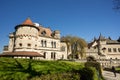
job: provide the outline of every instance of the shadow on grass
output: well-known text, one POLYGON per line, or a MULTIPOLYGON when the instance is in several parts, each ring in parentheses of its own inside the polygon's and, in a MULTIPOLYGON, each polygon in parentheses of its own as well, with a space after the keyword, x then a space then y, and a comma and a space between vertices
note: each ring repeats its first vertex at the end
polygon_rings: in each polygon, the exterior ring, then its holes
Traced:
POLYGON ((14 79, 12 80, 16 79, 12 76, 17 76, 15 75, 20 76, 22 77, 20 78, 24 77, 25 80, 29 80, 34 77, 42 75, 41 74, 41 72, 37 72, 36 70, 32 68, 32 60, 29 60, 28 64, 26 61, 26 64, 24 64, 16 59, 13 59, 16 61, 12 64, 13 63, 8 63, 9 61, 3 64, 4 65, 0 67, 0 79, 5 79, 3 80, 10 79, 14 79), (25 76, 26 75, 28 76, 25 76), (2 77, 4 78, 1 78, 2 77))
POLYGON ((38 72, 32 68, 32 60, 29 60, 28 67, 25 69, 21 63, 19 61, 15 60, 17 64, 17 65, 21 70, 23 73, 28 74, 29 74, 28 80, 29 79, 30 79, 36 76, 40 76, 41 74, 42 73, 38 72))

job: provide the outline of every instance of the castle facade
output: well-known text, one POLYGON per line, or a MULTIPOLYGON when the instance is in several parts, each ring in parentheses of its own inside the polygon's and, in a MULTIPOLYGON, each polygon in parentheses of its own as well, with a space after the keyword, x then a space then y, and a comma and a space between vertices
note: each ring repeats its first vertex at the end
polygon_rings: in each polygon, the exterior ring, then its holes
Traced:
POLYGON ((93 42, 92 40, 92 42, 88 44, 88 47, 86 51, 87 55, 88 56, 92 56, 97 59, 120 59, 120 38, 117 40, 112 40, 110 37, 108 38, 103 37, 100 33, 100 35, 98 39, 95 38, 93 42))
POLYGON ((50 60, 63 59, 67 59, 67 48, 66 43, 60 41, 60 31, 58 30, 53 31, 49 28, 46 28, 42 26, 37 23, 33 23, 30 18, 27 18, 23 23, 16 26, 15 28, 15 32, 9 34, 9 44, 6 46, 4 48, 3 54, 0 55, 2 56, 18 58, 26 58, 43 59, 50 60))

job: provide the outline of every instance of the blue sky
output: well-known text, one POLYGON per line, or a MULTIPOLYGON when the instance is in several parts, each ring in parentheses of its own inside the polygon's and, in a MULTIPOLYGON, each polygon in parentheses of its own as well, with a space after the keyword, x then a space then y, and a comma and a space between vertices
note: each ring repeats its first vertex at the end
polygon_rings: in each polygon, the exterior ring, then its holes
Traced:
POLYGON ((2 50, 4 45, 7 45, 9 42, 9 40, 8 36, 10 32, 14 32, 15 31, 14 28, 16 25, 20 24, 28 17, 30 17, 32 21, 41 24, 46 27, 50 27, 53 30, 60 30, 61 32, 61 36, 70 35, 77 36, 83 38, 87 41, 90 41, 95 37, 93 36, 98 37, 100 33, 104 36, 106 37, 110 37, 109 36, 113 39, 118 39, 118 38, 120 35, 120 12, 117 12, 111 8, 113 8, 113 5, 112 0, 0 0, 0 53, 2 50))

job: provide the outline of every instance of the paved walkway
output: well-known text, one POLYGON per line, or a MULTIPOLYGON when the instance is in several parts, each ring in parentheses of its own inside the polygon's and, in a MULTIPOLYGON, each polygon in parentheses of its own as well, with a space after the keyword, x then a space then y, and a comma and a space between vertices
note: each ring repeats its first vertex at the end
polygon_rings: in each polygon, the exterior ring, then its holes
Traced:
POLYGON ((117 74, 116 78, 113 73, 114 72, 104 71, 103 70, 103 75, 105 79, 106 80, 120 80, 120 74, 117 73, 116 76, 117 74))

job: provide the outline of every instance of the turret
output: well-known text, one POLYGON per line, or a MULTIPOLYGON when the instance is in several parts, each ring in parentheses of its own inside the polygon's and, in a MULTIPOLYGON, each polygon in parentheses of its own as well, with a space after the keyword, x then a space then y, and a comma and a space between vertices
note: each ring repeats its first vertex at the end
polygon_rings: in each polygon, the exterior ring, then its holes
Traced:
POLYGON ((22 24, 16 26, 15 29, 16 30, 15 33, 15 51, 21 51, 34 50, 37 46, 37 40, 39 28, 34 24, 33 23, 30 19, 31 18, 27 18, 22 24))
POLYGON ((9 52, 13 52, 14 50, 14 40, 15 40, 14 36, 15 38, 14 33, 10 33, 9 36, 9 41, 8 50, 9 52))
POLYGON ((55 30, 54 33, 54 37, 60 39, 60 31, 59 30, 55 30))

